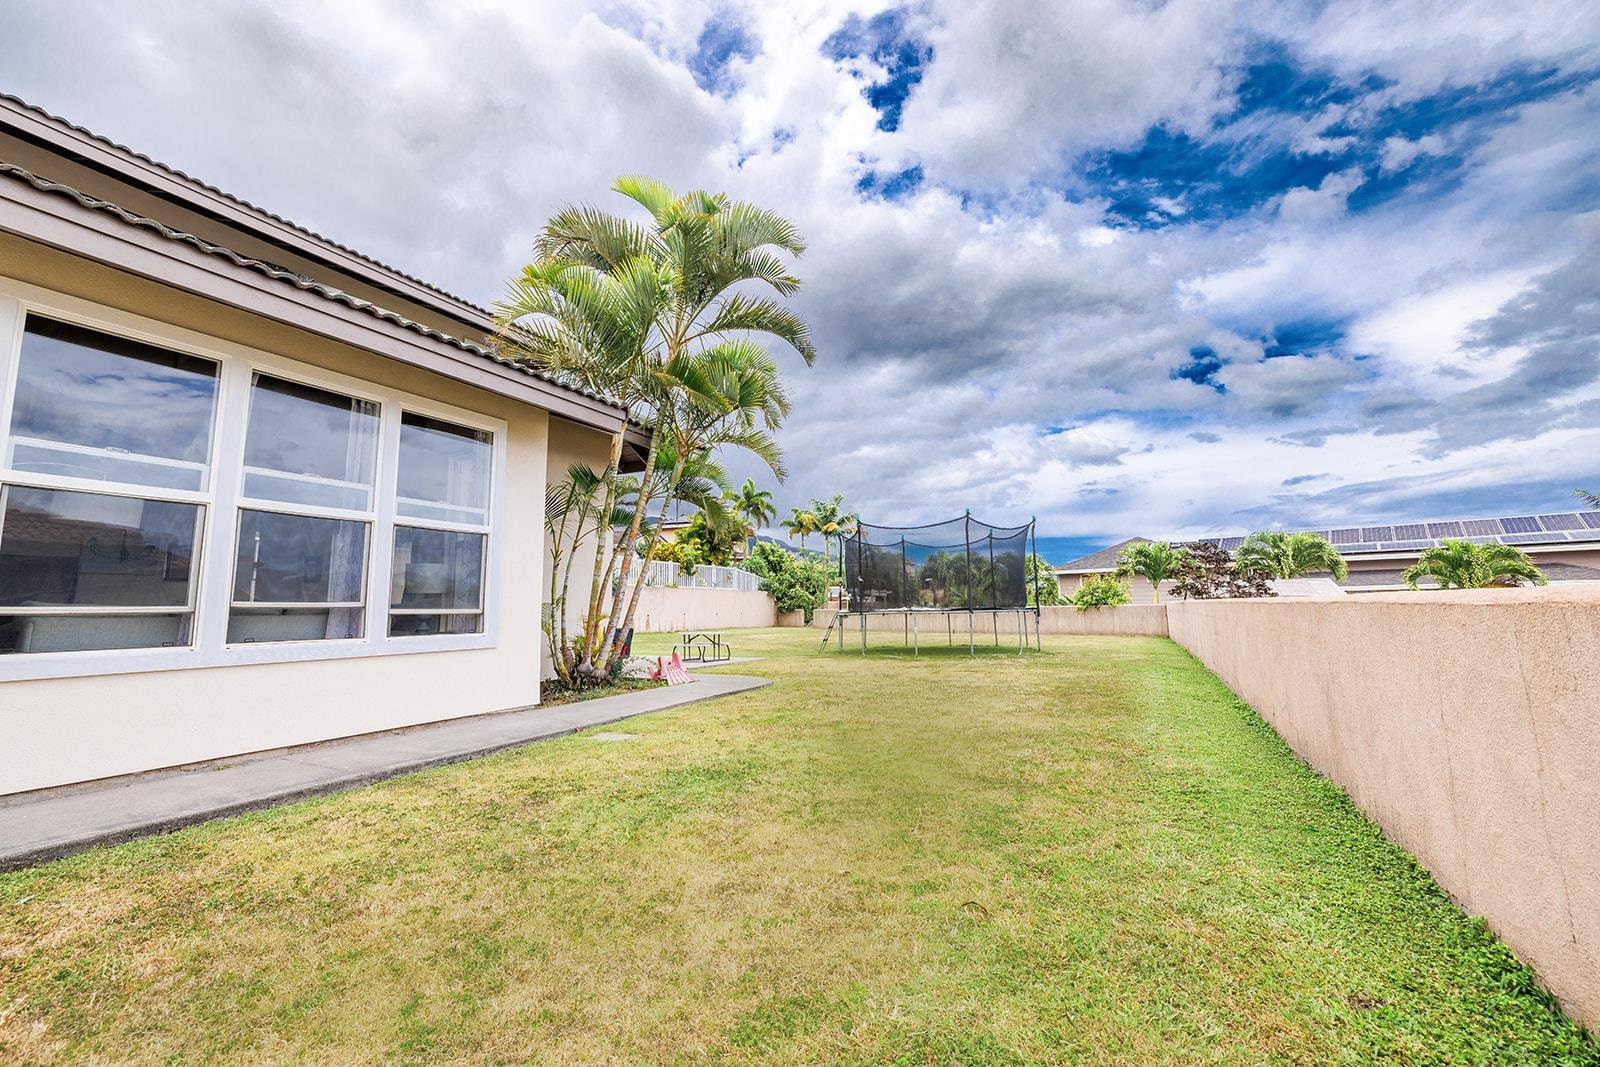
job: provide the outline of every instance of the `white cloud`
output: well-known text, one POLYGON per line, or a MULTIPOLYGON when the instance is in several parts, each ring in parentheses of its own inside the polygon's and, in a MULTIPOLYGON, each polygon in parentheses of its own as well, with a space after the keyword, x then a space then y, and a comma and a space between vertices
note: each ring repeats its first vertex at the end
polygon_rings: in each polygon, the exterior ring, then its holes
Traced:
POLYGON ((934 52, 894 134, 883 131, 859 80, 820 50, 847 15, 885 11, 883 0, 740 6, 756 48, 724 98, 700 90, 685 65, 714 9, 686 0, 568 5, 148 4, 128 32, 84 36, 83 22, 123 25, 120 8, 108 1, 73 12, 35 4, 10 12, 0 55, 12 91, 480 303, 526 255, 535 228, 566 201, 599 200, 615 175, 639 171, 756 200, 791 215, 811 242, 799 305, 813 322, 822 355, 815 370, 792 369, 798 410, 782 435, 794 474, 779 503, 845 492, 853 505, 890 522, 927 520, 967 508, 999 518, 1039 513, 1047 533, 1197 533, 1342 513, 1370 520, 1411 517, 1429 502, 1536 491, 1585 474, 1571 449, 1594 448, 1594 386, 1575 386, 1549 425, 1489 448, 1439 437, 1428 404, 1472 404, 1474 433, 1501 433, 1492 387, 1526 404, 1530 379, 1578 360, 1521 332, 1483 344, 1471 326, 1583 252, 1574 221, 1600 198, 1600 164, 1594 152, 1600 93, 1582 88, 1517 108, 1472 139, 1439 132, 1392 134, 1359 164, 1341 162, 1375 112, 1448 88, 1489 82, 1517 66, 1600 66, 1595 5, 1167 3, 932 3, 912 8, 911 25, 934 52), (1203 138, 1236 104, 1244 62, 1277 56, 1385 87, 1367 96, 1235 121, 1228 134, 1252 162, 1278 153, 1323 167, 1257 212, 1208 217, 1203 191, 1156 186, 1148 198, 1174 223, 1163 230, 1131 230, 1073 176, 1078 153, 1137 145, 1154 125, 1203 138), (1262 359, 1263 337, 1302 319, 1340 324, 1345 340, 1315 358, 1262 359), (1372 186, 1451 153, 1467 153, 1448 187, 1361 206, 1372 186), (924 185, 897 202, 866 199, 855 188, 866 169, 922 165, 924 185), (1202 345, 1221 363, 1204 383, 1173 376, 1202 345), (1327 477, 1286 489, 1283 482, 1313 470, 1327 477))

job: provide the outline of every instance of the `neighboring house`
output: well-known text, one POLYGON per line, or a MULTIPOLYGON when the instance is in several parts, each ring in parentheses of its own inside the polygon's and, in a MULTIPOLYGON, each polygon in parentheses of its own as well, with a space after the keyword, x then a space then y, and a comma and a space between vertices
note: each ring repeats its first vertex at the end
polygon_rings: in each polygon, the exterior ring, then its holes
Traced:
MULTIPOLYGON (((7 96, 0 103, 0 795, 535 704, 545 653, 539 618, 547 565, 540 551, 545 483, 577 461, 601 466, 624 415, 614 404, 496 359, 488 344, 492 318, 480 308, 7 96)), ((627 427, 631 467, 649 442, 627 427)))
MULTIPOLYGON (((1600 582, 1600 512, 1591 511, 1497 518, 1453 520, 1316 530, 1317 534, 1331 541, 1348 562, 1349 576, 1341 584, 1349 594, 1409 589, 1401 579, 1403 571, 1417 561, 1421 549, 1439 544, 1443 538, 1462 538, 1475 541, 1499 541, 1523 548, 1552 582, 1600 582)), ((1134 537, 1055 568, 1064 593, 1071 594, 1088 575, 1113 572, 1124 548, 1151 539, 1134 537)), ((1150 583, 1137 577, 1129 588, 1135 603, 1151 603, 1150 583)), ((1244 542, 1244 535, 1198 539, 1213 541, 1231 553, 1244 542)), ((1418 585, 1428 588, 1432 581, 1425 579, 1418 585)), ((1163 597, 1171 583, 1162 583, 1163 597)), ((1299 589, 1291 595, 1308 595, 1299 589)))

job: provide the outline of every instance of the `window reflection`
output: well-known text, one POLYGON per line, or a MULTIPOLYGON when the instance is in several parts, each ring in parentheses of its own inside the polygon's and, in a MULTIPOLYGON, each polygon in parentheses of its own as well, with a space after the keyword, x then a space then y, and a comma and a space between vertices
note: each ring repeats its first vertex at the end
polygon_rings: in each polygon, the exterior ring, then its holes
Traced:
POLYGON ((402 419, 399 460, 397 511, 402 515, 471 524, 487 524, 492 434, 406 411, 402 419))
POLYGON ((52 475, 191 490, 204 489, 218 374, 216 363, 30 314, 27 319, 20 354, 9 444, 9 463, 14 469, 52 475))
POLYGON ((253 498, 365 511, 370 508, 378 429, 377 405, 326 390, 257 374, 253 383, 245 459, 245 495, 253 498))
POLYGON ((70 491, 9 486, 3 492, 4 508, 0 524, 0 606, 72 606, 145 607, 183 606, 188 604, 200 506, 188 504, 70 491))

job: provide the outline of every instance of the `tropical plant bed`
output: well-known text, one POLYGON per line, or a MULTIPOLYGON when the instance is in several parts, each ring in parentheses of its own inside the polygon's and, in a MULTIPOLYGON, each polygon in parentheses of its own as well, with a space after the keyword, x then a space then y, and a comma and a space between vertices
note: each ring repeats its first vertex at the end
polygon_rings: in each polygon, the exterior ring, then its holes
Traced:
MULTIPOLYGON (((871 657, 816 654, 814 632, 742 631, 737 639, 773 687, 633 719, 597 738, 593 732, 0 876, 0 1060, 114 1061, 872 1063, 1600 1063, 1600 1053, 1500 944, 1447 900, 1428 876, 1180 648, 1162 639, 1046 637, 1044 652, 877 649, 871 657)), ((665 651, 671 636, 649 635, 638 652, 665 651)))
POLYGON ((566 705, 586 700, 619 695, 640 690, 658 688, 666 683, 644 679, 624 677, 608 683, 585 688, 561 688, 547 681, 541 691, 540 707, 548 707, 566 705))

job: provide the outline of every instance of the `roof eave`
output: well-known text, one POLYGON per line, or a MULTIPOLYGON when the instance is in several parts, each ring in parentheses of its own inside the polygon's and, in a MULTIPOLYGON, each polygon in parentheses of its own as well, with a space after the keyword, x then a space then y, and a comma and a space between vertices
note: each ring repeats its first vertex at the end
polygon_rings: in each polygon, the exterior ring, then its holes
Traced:
POLYGON ((578 423, 613 434, 625 426, 623 411, 601 400, 591 398, 334 300, 234 265, 199 249, 20 182, 7 184, 0 196, 0 230, 147 279, 461 381, 544 409, 578 423))
POLYGON ((328 266, 371 285, 396 294, 488 333, 494 322, 480 308, 295 227, 136 154, 9 97, 0 94, 0 123, 19 135, 169 201, 201 213, 328 266))

